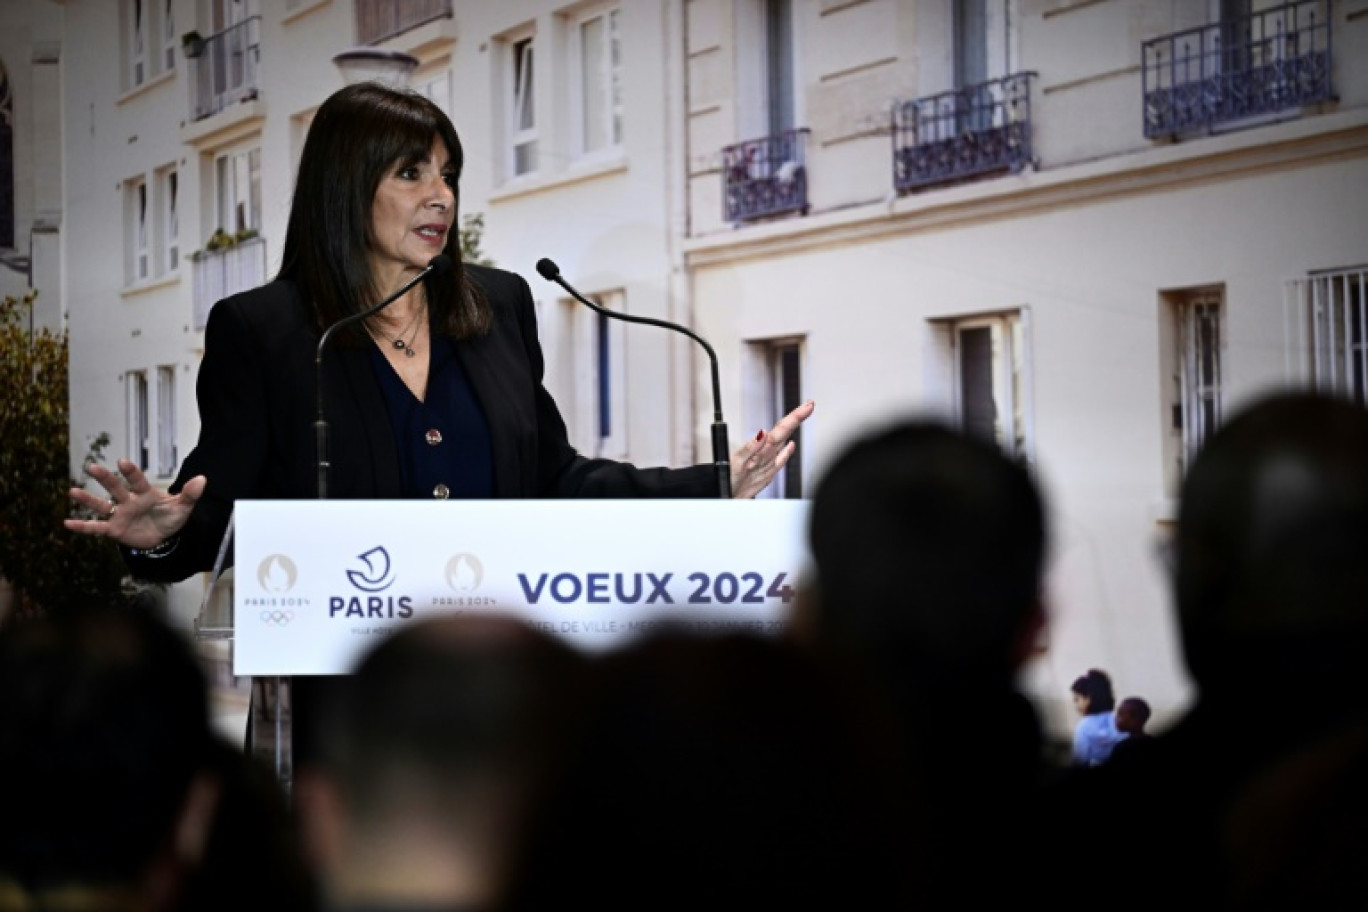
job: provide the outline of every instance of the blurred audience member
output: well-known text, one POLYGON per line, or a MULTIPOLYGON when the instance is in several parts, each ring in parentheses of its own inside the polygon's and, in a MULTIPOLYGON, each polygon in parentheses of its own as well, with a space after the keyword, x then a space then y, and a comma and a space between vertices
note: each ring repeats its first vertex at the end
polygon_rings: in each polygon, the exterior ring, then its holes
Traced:
POLYGON ((1075 854, 1075 870, 1094 873, 1096 883, 1074 882, 1074 891, 1105 890, 1109 905, 1146 910, 1165 903, 1206 909, 1368 908, 1368 790, 1368 680, 1361 671, 1368 638, 1368 411, 1349 402, 1304 392, 1271 395, 1247 406, 1211 436, 1184 478, 1176 536, 1176 607, 1183 654, 1196 690, 1196 701, 1184 717, 1158 735, 1144 757, 1082 771, 1068 780, 1054 818, 1075 854), (1126 824, 1105 840, 1078 841, 1071 835, 1095 822, 1097 806, 1127 806, 1126 824), (1117 859, 1147 872, 1118 892, 1113 878, 1117 859))
POLYGON ((882 749, 846 692, 787 642, 746 635, 709 636, 665 630, 596 659, 588 692, 542 796, 510 879, 509 909, 899 908, 910 898, 905 882, 914 872, 914 853, 899 847, 913 821, 894 799, 882 749))
POLYGON ((1151 709, 1147 701, 1137 696, 1129 696, 1118 702, 1114 715, 1115 727, 1124 736, 1113 748, 1108 762, 1116 762, 1121 759, 1146 750, 1153 740, 1152 735, 1145 729, 1151 715, 1151 709))
POLYGON ((1050 770, 1035 706, 1019 692, 1017 677, 1034 651, 1046 619, 1041 589, 1047 546, 1047 521, 1041 495, 1029 470, 992 444, 933 421, 909 420, 880 429, 847 445, 817 484, 808 530, 815 573, 803 588, 793 621, 793 635, 862 680, 871 705, 895 720, 904 785, 932 837, 922 857, 932 876, 921 898, 933 907, 976 907, 1021 899, 1023 885, 1039 877, 1033 828, 1040 790, 1050 770))
POLYGON ((16 625, 0 636, 0 838, 0 909, 92 909, 109 910, 236 909, 265 895, 294 909, 309 909, 313 890, 295 845, 290 842, 283 800, 271 781, 265 788, 247 788, 251 766, 212 732, 206 679, 189 641, 147 610, 95 606, 63 609, 16 625))
POLYGON ((1071 757, 1073 764, 1081 766, 1095 766, 1107 761, 1114 747, 1127 736, 1118 729, 1114 715, 1115 700, 1111 678, 1101 669, 1089 669, 1085 674, 1075 679, 1071 687, 1074 706, 1081 717, 1075 727, 1071 757))
POLYGON ((300 771, 297 786, 299 808, 311 850, 323 878, 328 908, 337 910, 426 909, 478 909, 492 906, 509 844, 525 808, 527 787, 544 755, 543 742, 572 692, 584 658, 567 644, 512 618, 493 614, 466 614, 412 622, 369 651, 320 708, 318 759, 300 771))

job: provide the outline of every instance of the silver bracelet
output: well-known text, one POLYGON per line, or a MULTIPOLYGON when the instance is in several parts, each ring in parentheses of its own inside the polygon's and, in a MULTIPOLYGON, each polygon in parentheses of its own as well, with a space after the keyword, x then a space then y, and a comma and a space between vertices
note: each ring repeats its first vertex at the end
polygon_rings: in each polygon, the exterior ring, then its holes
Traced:
POLYGON ((151 548, 143 549, 129 548, 128 551, 131 556, 155 559, 163 558, 171 554, 179 545, 181 537, 178 532, 161 543, 151 548))

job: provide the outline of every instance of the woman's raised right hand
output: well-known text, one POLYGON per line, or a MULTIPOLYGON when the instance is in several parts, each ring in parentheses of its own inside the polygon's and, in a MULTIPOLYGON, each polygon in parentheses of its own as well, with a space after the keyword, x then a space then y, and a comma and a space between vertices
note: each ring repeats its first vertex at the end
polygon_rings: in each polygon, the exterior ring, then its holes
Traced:
POLYGON ((141 549, 155 548, 180 531, 186 523, 207 482, 205 475, 196 476, 185 483, 180 492, 174 495, 153 487, 140 469, 129 460, 118 460, 118 474, 97 463, 89 464, 86 472, 104 488, 106 497, 97 496, 79 487, 70 488, 69 495, 72 501, 90 510, 97 517, 92 519, 68 518, 63 523, 71 531, 110 538, 127 547, 141 549))

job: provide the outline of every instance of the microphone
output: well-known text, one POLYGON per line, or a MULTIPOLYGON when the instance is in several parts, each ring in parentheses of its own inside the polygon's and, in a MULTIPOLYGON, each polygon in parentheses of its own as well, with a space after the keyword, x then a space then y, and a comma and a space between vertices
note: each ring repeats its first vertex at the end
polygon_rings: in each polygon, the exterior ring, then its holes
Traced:
POLYGON ((598 305, 578 292, 561 277, 558 266, 548 258, 541 258, 536 265, 537 272, 544 278, 561 286, 574 298, 604 316, 629 322, 646 324, 666 328, 686 335, 701 345, 710 359, 714 418, 712 429, 713 462, 721 499, 731 499, 730 466, 730 452, 727 429, 722 414, 718 362, 717 356, 709 343, 690 329, 679 324, 654 318, 618 313, 598 305))
POLYGON ((323 362, 325 349, 336 331, 368 318, 385 308, 412 289, 417 283, 430 276, 439 276, 451 270, 452 264, 451 258, 443 252, 431 259, 425 267, 391 294, 375 305, 363 311, 343 317, 332 324, 324 331, 317 345, 315 359, 317 416, 314 424, 317 455, 317 499, 327 499, 327 484, 330 465, 328 458, 328 424, 324 411, 323 362))

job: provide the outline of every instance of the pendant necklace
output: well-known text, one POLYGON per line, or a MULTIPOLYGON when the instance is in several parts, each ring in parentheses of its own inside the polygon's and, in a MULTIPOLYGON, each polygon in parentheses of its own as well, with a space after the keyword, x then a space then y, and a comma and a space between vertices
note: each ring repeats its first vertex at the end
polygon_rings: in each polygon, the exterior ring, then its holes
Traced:
POLYGON ((421 319, 426 316, 426 305, 416 312, 409 326, 403 330, 396 336, 392 336, 378 325, 375 327, 382 337, 388 341, 394 348, 403 352, 406 357, 414 357, 417 353, 411 344, 416 338, 421 319), (403 335, 409 335, 408 341, 404 340, 403 335))

